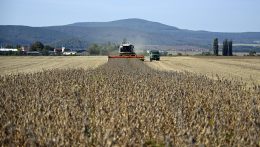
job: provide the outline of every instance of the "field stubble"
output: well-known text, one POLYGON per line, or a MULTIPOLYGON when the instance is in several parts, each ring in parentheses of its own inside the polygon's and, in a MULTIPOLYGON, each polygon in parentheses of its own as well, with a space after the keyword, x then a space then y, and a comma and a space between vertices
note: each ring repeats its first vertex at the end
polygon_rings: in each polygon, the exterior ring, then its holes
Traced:
POLYGON ((176 71, 181 72, 186 71, 198 74, 208 75, 207 76, 213 79, 218 79, 218 77, 223 77, 229 80, 233 80, 246 82, 248 84, 260 84, 260 58, 258 57, 220 57, 222 56, 217 57, 213 57, 209 56, 211 57, 162 57, 161 61, 159 62, 146 62, 147 65, 158 70, 167 71, 176 71))
POLYGON ((12 74, 23 73, 32 73, 39 72, 45 70, 55 69, 82 68, 84 69, 95 68, 107 62, 107 57, 103 56, 97 56, 99 57, 91 56, 4 56, 0 57, 0 75, 12 74))
POLYGON ((154 70, 137 60, 130 60, 114 59, 97 68, 88 70, 78 69, 58 69, 26 74, 8 75, 0 77, 0 127, 1 131, 0 142, 3 145, 37 145, 108 146, 112 145, 127 146, 145 145, 143 146, 164 145, 186 146, 193 145, 222 146, 232 146, 236 145, 247 146, 259 146, 260 140, 260 93, 258 84, 248 90, 243 83, 221 79, 213 81, 206 76, 200 76, 185 72, 181 73, 154 70))

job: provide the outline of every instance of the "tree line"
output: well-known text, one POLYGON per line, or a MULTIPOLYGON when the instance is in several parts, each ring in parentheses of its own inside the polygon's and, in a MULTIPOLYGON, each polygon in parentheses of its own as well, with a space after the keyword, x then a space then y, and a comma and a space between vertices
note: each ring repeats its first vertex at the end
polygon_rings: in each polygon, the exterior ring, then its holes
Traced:
POLYGON ((87 49, 90 55, 109 55, 111 53, 118 51, 119 45, 115 43, 111 43, 109 42, 105 44, 99 44, 93 43, 95 44, 89 45, 91 46, 87 49))
POLYGON ((3 47, 6 48, 12 49, 16 49, 19 51, 17 52, 12 52, 12 51, 4 53, 0 53, 3 55, 23 55, 26 53, 24 52, 31 51, 35 51, 39 52, 43 55, 49 55, 49 51, 53 51, 54 49, 55 48, 49 45, 45 45, 41 42, 39 41, 37 41, 33 43, 29 46, 25 46, 26 50, 25 48, 26 51, 23 51, 23 46, 19 44, 17 45, 10 45, 10 44, 3 47))
MULTIPOLYGON (((118 51, 119 45, 115 43, 108 42, 108 43, 103 44, 99 44, 95 43, 90 45, 89 47, 86 47, 86 49, 83 49, 89 53, 89 55, 109 55, 110 53, 118 51)), ((31 44, 31 45, 27 47, 27 51, 36 51, 41 53, 41 55, 49 55, 50 53, 50 51, 54 51, 54 47, 50 45, 45 45, 41 42, 40 41, 36 41, 31 44)), ((3 47, 13 49, 18 49, 18 52, 12 52, 1 53, 1 55, 23 55, 24 53, 22 50, 22 45, 7 45, 3 47)))
MULTIPOLYGON (((224 56, 233 56, 233 41, 231 40, 226 39, 223 41, 222 54, 224 56)), ((218 56, 219 54, 219 45, 218 38, 215 38, 213 42, 213 49, 214 55, 218 56)))

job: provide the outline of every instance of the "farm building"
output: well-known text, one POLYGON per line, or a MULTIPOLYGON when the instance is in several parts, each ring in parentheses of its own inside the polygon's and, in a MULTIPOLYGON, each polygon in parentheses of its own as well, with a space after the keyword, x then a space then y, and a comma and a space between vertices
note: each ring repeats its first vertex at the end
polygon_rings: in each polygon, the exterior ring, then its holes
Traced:
POLYGON ((22 51, 26 52, 30 50, 30 47, 28 46, 22 46, 21 48, 21 52, 22 51))
POLYGON ((27 50, 26 55, 33 56, 38 56, 42 54, 38 51, 28 51, 27 50))
POLYGON ((73 51, 70 49, 63 47, 61 48, 55 48, 54 51, 55 54, 64 55, 76 55, 77 52, 73 51))
POLYGON ((3 52, 7 52, 11 51, 16 52, 18 51, 18 49, 4 48, 0 48, 0 51, 3 52))
POLYGON ((58 54, 59 53, 60 53, 64 52, 65 48, 66 47, 61 47, 63 48, 54 48, 54 52, 58 54))

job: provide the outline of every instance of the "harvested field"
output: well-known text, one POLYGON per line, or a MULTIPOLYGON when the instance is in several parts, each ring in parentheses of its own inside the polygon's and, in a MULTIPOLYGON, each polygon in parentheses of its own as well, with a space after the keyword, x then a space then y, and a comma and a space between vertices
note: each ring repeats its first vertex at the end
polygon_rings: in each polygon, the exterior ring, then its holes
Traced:
POLYGON ((181 71, 181 72, 185 71, 206 75, 211 78, 216 79, 217 79, 218 75, 219 77, 223 77, 230 80, 234 80, 246 82, 249 84, 260 84, 260 57, 237 57, 233 56, 235 57, 162 57, 161 61, 159 62, 146 62, 147 65, 151 67, 159 70, 168 71, 181 71))
POLYGON ((86 69, 91 68, 95 68, 100 65, 105 64, 107 61, 107 57, 103 56, 96 57, 94 56, 1 56, 0 59, 0 75, 11 74, 15 74, 24 72, 27 73, 37 72, 49 69, 54 69, 59 68, 57 69, 77 68, 81 68, 86 69))
POLYGON ((131 59, 113 59, 107 63, 94 69, 85 70, 81 69, 58 69, 29 74, 7 75, 0 77, 0 126, 1 131, 0 142, 3 146, 9 145, 74 146, 109 146, 113 145, 126 146, 186 146, 195 145, 218 146, 260 146, 260 87, 255 85, 252 89, 245 88, 244 84, 234 81, 220 80, 212 80, 205 76, 194 75, 186 72, 182 73, 162 71, 157 71, 147 66, 142 61, 131 59))

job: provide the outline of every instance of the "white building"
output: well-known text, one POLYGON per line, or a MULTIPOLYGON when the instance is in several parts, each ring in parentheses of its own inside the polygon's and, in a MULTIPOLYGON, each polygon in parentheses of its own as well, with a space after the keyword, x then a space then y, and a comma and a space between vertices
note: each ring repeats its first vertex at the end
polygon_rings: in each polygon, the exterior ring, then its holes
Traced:
POLYGON ((14 51, 14 52, 18 51, 18 49, 14 49, 6 48, 0 48, 0 51, 14 51))

